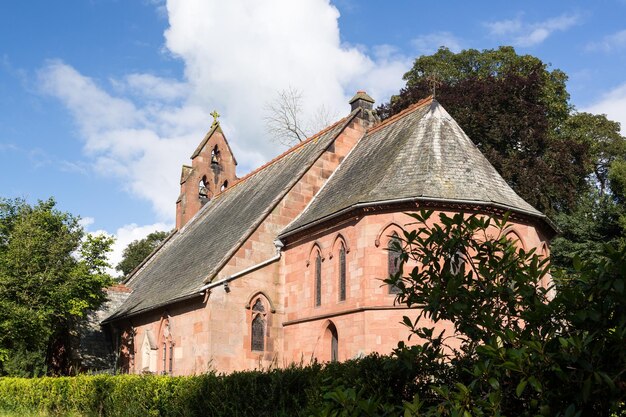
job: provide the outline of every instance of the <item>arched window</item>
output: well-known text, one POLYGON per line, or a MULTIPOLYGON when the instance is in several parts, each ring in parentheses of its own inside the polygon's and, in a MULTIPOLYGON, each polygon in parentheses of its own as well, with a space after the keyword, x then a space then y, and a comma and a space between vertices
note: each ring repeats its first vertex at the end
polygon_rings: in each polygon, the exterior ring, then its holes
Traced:
POLYGON ((341 242, 339 252, 338 262, 339 264, 339 300, 343 302, 346 298, 346 251, 345 246, 343 242, 341 242))
MULTIPOLYGON (((389 241, 387 246, 388 254, 388 277, 393 276, 401 272, 401 268, 400 255, 399 248, 401 244, 398 234, 394 232, 389 241)), ((396 294, 400 292, 400 290, 397 286, 393 285, 389 285, 388 288, 390 294, 396 294)))
POLYGON ((321 261, 322 261, 320 252, 319 251, 316 253, 315 264, 315 306, 321 306, 321 292, 322 288, 321 279, 321 261))
POLYGON ((265 330, 266 322, 265 318, 266 312, 265 308, 261 300, 257 299, 252 308, 252 312, 253 318, 251 328, 251 350, 254 351, 261 351, 261 352, 265 350, 265 330))
POLYGON ((171 324, 170 319, 167 315, 162 318, 160 329, 161 353, 161 373, 165 375, 166 374, 172 374, 173 370, 173 354, 174 340, 171 331, 171 324))
POLYGON ((331 362, 335 362, 339 360, 339 345, 338 334, 336 326, 331 322, 329 322, 324 332, 323 340, 325 352, 321 358, 323 360, 330 360, 331 362))
POLYGON ((228 186, 228 182, 226 179, 222 185, 220 191, 224 191, 228 186))
POLYGON ((219 156, 220 152, 217 145, 215 145, 211 152, 211 163, 214 164, 218 164, 219 162, 219 156))
POLYGON ((198 194, 200 198, 208 198, 208 193, 207 180, 206 176, 203 176, 199 182, 198 187, 198 194))

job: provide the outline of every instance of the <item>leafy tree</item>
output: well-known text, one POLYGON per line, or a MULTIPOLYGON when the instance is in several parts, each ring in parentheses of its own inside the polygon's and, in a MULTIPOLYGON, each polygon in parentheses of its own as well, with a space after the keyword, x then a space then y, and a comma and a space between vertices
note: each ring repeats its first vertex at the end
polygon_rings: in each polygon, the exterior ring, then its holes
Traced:
POLYGON ((104 236, 86 235, 78 222, 79 218, 58 210, 53 199, 41 201, 32 207, 21 199, 11 200, 1 199, 0 204, 0 374, 29 375, 66 372, 70 365, 70 334, 77 319, 83 317, 87 310, 97 308, 105 299, 103 288, 110 284, 112 278, 104 271, 108 267, 106 257, 113 240, 104 236))
POLYGON ((146 238, 132 241, 123 251, 123 257, 116 267, 116 270, 121 271, 126 276, 131 272, 155 249, 165 240, 170 233, 163 231, 155 231, 157 232, 150 233, 146 238))
MULTIPOLYGON (((552 277, 559 291, 553 292, 547 261, 531 251, 526 252, 505 238, 506 218, 499 220, 483 216, 458 214, 451 217, 441 214, 436 224, 431 220, 432 212, 413 214, 418 229, 405 232, 399 247, 402 263, 412 262, 417 265, 404 277, 399 273, 385 281, 400 288, 397 301, 417 310, 417 317, 405 317, 404 321, 423 342, 419 348, 411 350, 417 361, 427 356, 451 368, 445 380, 420 381, 431 386, 432 396, 419 398, 404 407, 408 415, 435 416, 503 416, 507 415, 526 416, 548 415, 553 416, 609 415, 626 412, 626 351, 622 348, 626 343, 626 248, 618 251, 607 245, 599 257, 575 261, 575 272, 565 275, 554 271, 552 277), (435 332, 435 325, 450 321, 454 327, 454 334, 435 332)), ((407 352, 402 345, 399 352, 407 352)))

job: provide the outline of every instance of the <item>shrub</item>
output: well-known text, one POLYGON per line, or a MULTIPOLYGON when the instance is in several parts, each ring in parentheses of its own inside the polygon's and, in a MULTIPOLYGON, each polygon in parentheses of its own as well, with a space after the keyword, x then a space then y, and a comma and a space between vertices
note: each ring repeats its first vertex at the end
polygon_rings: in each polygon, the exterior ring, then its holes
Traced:
POLYGON ((318 414, 328 401, 326 393, 344 389, 351 389, 369 398, 376 398, 390 407, 402 406, 403 401, 412 399, 415 391, 416 368, 411 368, 402 363, 402 359, 387 356, 371 355, 358 360, 322 365, 316 363, 305 367, 294 366, 283 369, 237 372, 227 375, 211 373, 185 377, 122 375, 115 376, 103 375, 92 376, 28 378, 0 378, 0 412, 12 412, 22 414, 42 412, 52 416, 63 416, 68 415, 120 417, 131 416, 274 416, 309 416, 318 414))

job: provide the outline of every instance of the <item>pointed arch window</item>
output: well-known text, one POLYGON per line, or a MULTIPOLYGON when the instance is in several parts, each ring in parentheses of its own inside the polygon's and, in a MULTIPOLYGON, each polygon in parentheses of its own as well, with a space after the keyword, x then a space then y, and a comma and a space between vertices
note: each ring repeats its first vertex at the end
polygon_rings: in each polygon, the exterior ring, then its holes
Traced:
POLYGON ((219 150, 218 145, 215 145, 211 152, 211 163, 214 164, 218 164, 219 162, 220 151, 219 150))
MULTIPOLYGON (((387 246, 388 266, 388 277, 394 276, 399 273, 401 273, 401 268, 400 253, 399 248, 401 244, 400 238, 396 232, 394 232, 391 237, 389 241, 387 246)), ((397 286, 393 285, 389 285, 388 288, 390 294, 396 294, 400 292, 400 290, 397 286)))
POLYGON ((261 300, 257 299, 252 308, 253 318, 251 328, 251 351, 259 351, 261 352, 265 350, 265 338, 266 330, 265 332, 266 322, 265 317, 266 311, 264 306, 261 300))
POLYGON ((325 346, 324 348, 325 352, 321 360, 330 360, 331 362, 335 362, 339 360, 339 341, 337 329, 334 323, 330 322, 327 326, 324 333, 323 340, 325 346))
POLYGON ((339 252, 339 301, 344 301, 346 298, 346 251, 345 246, 343 242, 341 242, 339 252))
POLYGON ((207 177, 203 176, 199 182, 198 187, 198 193, 200 198, 208 198, 208 184, 207 177))
POLYGON ((315 306, 321 306, 321 292, 322 288, 321 279, 321 263, 322 261, 320 252, 319 251, 316 253, 315 264, 315 306))

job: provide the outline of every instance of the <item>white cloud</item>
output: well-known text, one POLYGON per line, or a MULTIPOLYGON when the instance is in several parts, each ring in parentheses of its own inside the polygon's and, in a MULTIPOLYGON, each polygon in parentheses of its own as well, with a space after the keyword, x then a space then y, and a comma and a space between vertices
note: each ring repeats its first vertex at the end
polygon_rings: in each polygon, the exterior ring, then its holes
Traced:
POLYGON ((625 30, 619 31, 613 34, 606 36, 600 41, 587 44, 586 49, 590 51, 598 51, 609 52, 620 49, 626 48, 626 28, 625 30))
POLYGON ((117 177, 124 188, 133 195, 150 201, 160 221, 172 222, 175 211, 174 202, 179 191, 178 182, 181 164, 189 162, 189 156, 210 126, 210 112, 216 108, 222 115, 221 123, 239 163, 239 175, 249 171, 281 151, 266 137, 263 118, 264 105, 279 91, 291 86, 303 92, 305 116, 312 116, 322 105, 332 113, 344 115, 349 111, 348 100, 357 89, 365 89, 380 103, 403 86, 402 76, 410 67, 411 60, 396 54, 392 48, 380 47, 371 53, 342 43, 338 24, 339 12, 328 0, 270 0, 262 2, 243 0, 170 0, 166 3, 169 26, 165 33, 165 49, 184 64, 184 80, 163 78, 150 74, 134 73, 102 84, 61 61, 51 61, 39 72, 43 90, 64 102, 76 121, 87 157, 93 160, 96 173, 117 177))
POLYGON ((501 21, 489 22, 485 23, 492 37, 507 38, 507 40, 517 46, 526 47, 534 46, 543 42, 556 31, 564 31, 579 23, 581 16, 574 14, 565 14, 540 22, 531 23, 523 22, 521 15, 513 19, 506 19, 501 21))
MULTIPOLYGON (((90 233, 94 235, 105 235, 115 238, 115 243, 113 244, 112 251, 109 255, 108 260, 112 267, 106 271, 113 276, 120 276, 120 272, 115 270, 116 266, 122 259, 124 249, 133 241, 142 239, 151 233, 157 231, 170 231, 174 225, 160 222, 158 223, 140 226, 134 223, 122 226, 113 234, 103 230, 98 230, 90 233)), ((93 219, 91 218, 83 218, 81 222, 88 219, 92 220, 92 225, 93 219)))
POLYGON ((87 229, 90 225, 94 224, 95 220, 93 217, 82 217, 78 222, 80 226, 84 229, 87 229))
POLYGON ((438 32, 422 35, 412 40, 412 44, 420 54, 431 54, 437 51, 439 47, 444 46, 454 52, 458 52, 462 49, 460 40, 450 32, 442 31, 444 32, 438 32))
POLYGON ((597 101, 583 110, 583 111, 597 114, 606 114, 609 119, 620 122, 622 135, 626 135, 626 82, 605 94, 597 101))

